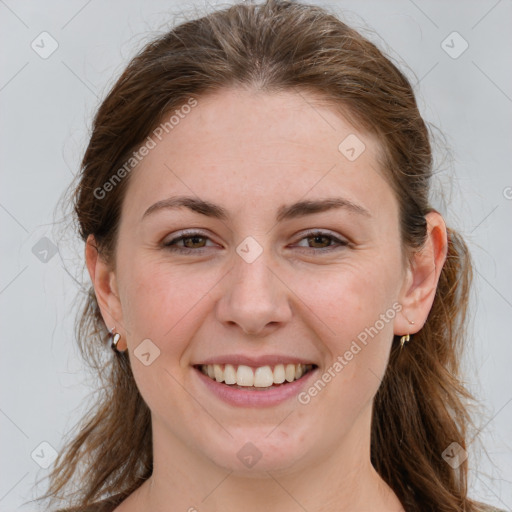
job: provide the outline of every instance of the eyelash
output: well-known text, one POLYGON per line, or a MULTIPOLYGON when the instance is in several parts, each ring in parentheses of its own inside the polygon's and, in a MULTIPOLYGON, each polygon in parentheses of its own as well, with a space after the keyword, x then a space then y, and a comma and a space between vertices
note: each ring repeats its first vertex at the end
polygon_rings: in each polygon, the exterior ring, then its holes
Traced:
MULTIPOLYGON (((305 239, 317 237, 325 237, 337 243, 337 246, 329 246, 325 248, 303 248, 303 252, 307 252, 311 251, 323 253, 330 252, 334 250, 338 250, 349 245, 350 243, 337 237, 328 232, 315 230, 304 234, 299 242, 305 239)), ((195 249, 183 247, 179 247, 175 244, 183 240, 191 238, 203 238, 207 240, 211 240, 201 232, 187 232, 163 244, 166 249, 183 254, 202 253, 206 247, 197 248, 195 249)))

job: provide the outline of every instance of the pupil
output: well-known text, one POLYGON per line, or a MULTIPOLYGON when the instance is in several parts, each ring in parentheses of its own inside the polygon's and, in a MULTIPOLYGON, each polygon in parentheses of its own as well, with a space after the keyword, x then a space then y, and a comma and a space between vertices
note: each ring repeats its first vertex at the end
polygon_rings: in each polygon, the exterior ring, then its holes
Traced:
POLYGON ((317 235, 313 237, 312 236, 313 242, 313 244, 317 244, 317 243, 321 245, 321 244, 327 242, 328 243, 327 237, 323 235, 317 235), (323 239, 323 242, 322 241, 323 239))
POLYGON ((185 245, 188 246, 192 245, 195 246, 196 244, 200 244, 201 246, 201 240, 204 240, 204 237, 187 237, 189 238, 185 239, 185 245))

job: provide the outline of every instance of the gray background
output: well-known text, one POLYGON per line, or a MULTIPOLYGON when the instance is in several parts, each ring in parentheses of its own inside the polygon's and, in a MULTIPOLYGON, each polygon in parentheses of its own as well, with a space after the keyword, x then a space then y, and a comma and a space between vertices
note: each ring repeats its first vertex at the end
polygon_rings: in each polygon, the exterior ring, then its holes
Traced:
MULTIPOLYGON (((0 139, 1 173, 0 208, 2 263, 0 267, 0 309, 2 337, 0 416, 1 442, 0 511, 36 510, 35 505, 20 506, 38 493, 34 482, 44 478, 48 470, 41 467, 64 442, 64 435, 81 416, 90 387, 73 341, 74 301, 77 289, 74 279, 82 279, 82 247, 65 229, 61 212, 54 208, 78 168, 94 110, 135 51, 169 23, 194 15, 194 6, 203 9, 206 2, 140 1, 28 1, 0 0, 0 37, 3 50, 0 59, 0 139), (40 53, 51 49, 49 36, 38 36, 46 30, 59 46, 46 60, 31 48, 32 40, 40 53)), ((444 197, 436 193, 432 203, 444 213, 450 225, 460 230, 469 244, 477 267, 466 366, 467 387, 483 402, 484 412, 476 416, 479 432, 469 449, 471 495, 507 510, 512 510, 512 396, 510 319, 512 315, 511 264, 512 177, 510 169, 512 94, 511 38, 512 4, 510 0, 447 1, 345 1, 325 3, 344 13, 344 19, 387 51, 413 81, 423 116, 444 132, 451 153, 440 152, 436 187, 446 190, 444 197), (455 59, 466 40, 470 47, 455 59), (450 35, 455 30, 462 37, 450 35)))

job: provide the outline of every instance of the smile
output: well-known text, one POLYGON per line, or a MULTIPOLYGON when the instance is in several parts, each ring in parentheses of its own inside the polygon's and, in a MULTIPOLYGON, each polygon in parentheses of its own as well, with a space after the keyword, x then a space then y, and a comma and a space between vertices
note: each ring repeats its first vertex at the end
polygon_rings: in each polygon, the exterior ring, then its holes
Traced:
POLYGON ((267 365, 254 368, 246 365, 218 364, 196 365, 196 367, 205 375, 217 382, 225 384, 234 388, 258 388, 262 390, 268 388, 291 382, 298 380, 317 366, 313 364, 278 364, 274 366, 267 365))

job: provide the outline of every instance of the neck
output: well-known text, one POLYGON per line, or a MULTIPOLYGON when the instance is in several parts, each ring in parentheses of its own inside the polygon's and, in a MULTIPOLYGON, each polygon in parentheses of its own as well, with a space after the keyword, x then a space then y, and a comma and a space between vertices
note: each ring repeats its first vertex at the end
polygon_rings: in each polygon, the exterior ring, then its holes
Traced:
POLYGON ((403 508, 395 495, 374 469, 370 461, 369 432, 363 437, 360 430, 354 429, 339 444, 338 448, 327 453, 320 453, 307 461, 295 461, 290 467, 273 470, 257 470, 257 464, 246 474, 220 467, 202 454, 183 444, 160 423, 153 421, 154 454, 153 475, 127 500, 134 504, 133 510, 150 510, 161 512, 180 510, 191 512, 235 511, 254 512, 264 510, 268 512, 290 512, 302 509, 311 512, 349 512, 372 510, 383 512, 403 512, 403 508))

